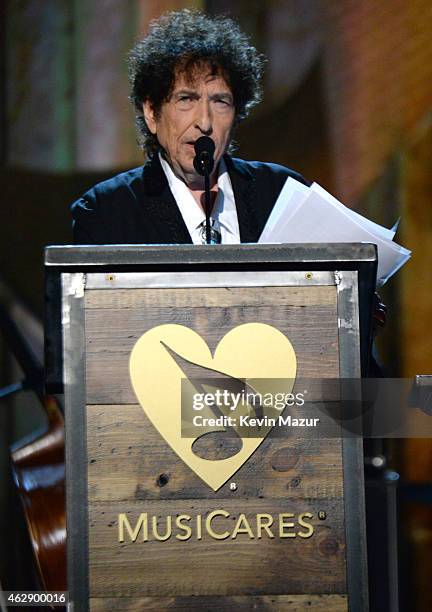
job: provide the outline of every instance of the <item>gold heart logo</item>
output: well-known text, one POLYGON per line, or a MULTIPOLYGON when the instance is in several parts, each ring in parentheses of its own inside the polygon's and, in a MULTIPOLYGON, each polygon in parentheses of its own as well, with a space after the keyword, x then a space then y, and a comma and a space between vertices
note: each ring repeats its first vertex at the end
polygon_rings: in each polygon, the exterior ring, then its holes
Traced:
MULTIPOLYGON (((174 324, 164 324, 151 329, 136 342, 130 357, 130 373, 133 389, 141 406, 155 428, 182 460, 208 485, 216 491, 245 463, 262 442, 272 427, 263 428, 261 437, 241 437, 242 447, 234 456, 214 461, 197 456, 191 448, 199 436, 192 438, 182 437, 181 396, 183 379, 188 378, 173 355, 181 356, 182 360, 245 382, 254 392, 262 394, 291 393, 296 374, 297 363, 294 349, 286 336, 273 326, 260 323, 247 323, 233 328, 220 340, 213 357, 207 344, 198 333, 185 326, 174 324)), ((210 431, 221 431, 221 427, 213 427, 210 431)))

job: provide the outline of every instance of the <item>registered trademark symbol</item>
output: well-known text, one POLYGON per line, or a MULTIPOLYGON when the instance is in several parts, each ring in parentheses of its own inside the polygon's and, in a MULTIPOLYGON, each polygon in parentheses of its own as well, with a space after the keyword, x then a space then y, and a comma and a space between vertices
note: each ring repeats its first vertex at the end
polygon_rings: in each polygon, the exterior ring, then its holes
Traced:
POLYGON ((325 520, 327 516, 326 512, 324 511, 319 511, 318 514, 318 518, 321 520, 325 520))
POLYGON ((232 491, 236 491, 237 489, 237 484, 235 482, 231 482, 230 485, 230 490, 232 491))

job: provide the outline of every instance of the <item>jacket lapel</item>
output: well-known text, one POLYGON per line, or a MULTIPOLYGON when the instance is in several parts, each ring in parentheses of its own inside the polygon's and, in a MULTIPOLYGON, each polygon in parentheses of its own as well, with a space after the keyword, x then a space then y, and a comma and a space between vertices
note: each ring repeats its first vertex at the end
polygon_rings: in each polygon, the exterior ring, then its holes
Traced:
POLYGON ((247 163, 242 160, 232 158, 226 154, 224 158, 227 168, 233 189, 240 231, 240 239, 242 243, 253 243, 257 242, 262 229, 259 225, 256 213, 256 201, 257 197, 256 190, 256 181, 255 176, 252 172, 247 163))
POLYGON ((192 240, 182 216, 170 189, 167 180, 160 163, 158 156, 156 156, 146 163, 143 169, 143 181, 145 201, 145 210, 148 220, 156 230, 161 244, 191 244, 192 240))

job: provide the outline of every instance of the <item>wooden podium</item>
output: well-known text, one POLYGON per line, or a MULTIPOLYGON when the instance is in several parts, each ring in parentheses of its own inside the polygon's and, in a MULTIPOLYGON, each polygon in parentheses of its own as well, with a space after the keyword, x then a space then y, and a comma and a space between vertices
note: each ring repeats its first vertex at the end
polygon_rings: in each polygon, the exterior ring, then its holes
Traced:
MULTIPOLYGON (((250 376, 235 364, 261 363, 266 377, 273 366, 269 346, 276 336, 292 348, 296 363, 295 378, 356 378, 366 371, 370 345, 370 328, 376 269, 376 247, 366 244, 304 245, 47 247, 45 259, 47 284, 46 336, 47 384, 50 391, 65 391, 68 585, 73 610, 207 610, 367 611, 368 603, 362 448, 362 439, 301 437, 301 433, 273 436, 272 430, 224 483, 210 487, 203 474, 208 468, 219 477, 226 458, 215 449, 201 461, 203 472, 177 453, 187 443, 180 439, 180 398, 172 398, 177 366, 166 349, 173 331, 180 330, 176 349, 186 360, 195 344, 219 372, 231 361, 237 376, 250 376), (240 345, 232 341, 222 358, 222 341, 240 330, 253 330, 240 345), (168 435, 162 416, 169 413, 174 429, 168 435), (252 338, 256 329, 265 331, 260 344, 252 338)), ((284 371, 279 359, 274 371, 284 371)))

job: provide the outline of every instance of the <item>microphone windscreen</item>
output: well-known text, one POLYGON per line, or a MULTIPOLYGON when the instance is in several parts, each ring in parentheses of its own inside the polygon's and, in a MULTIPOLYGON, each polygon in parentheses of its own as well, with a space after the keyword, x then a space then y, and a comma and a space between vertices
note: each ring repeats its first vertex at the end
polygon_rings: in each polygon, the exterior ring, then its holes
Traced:
POLYGON ((213 158, 215 150, 215 146, 214 142, 210 137, 206 136, 202 136, 198 138, 194 145, 195 153, 198 157, 204 152, 208 154, 210 158, 213 158))

